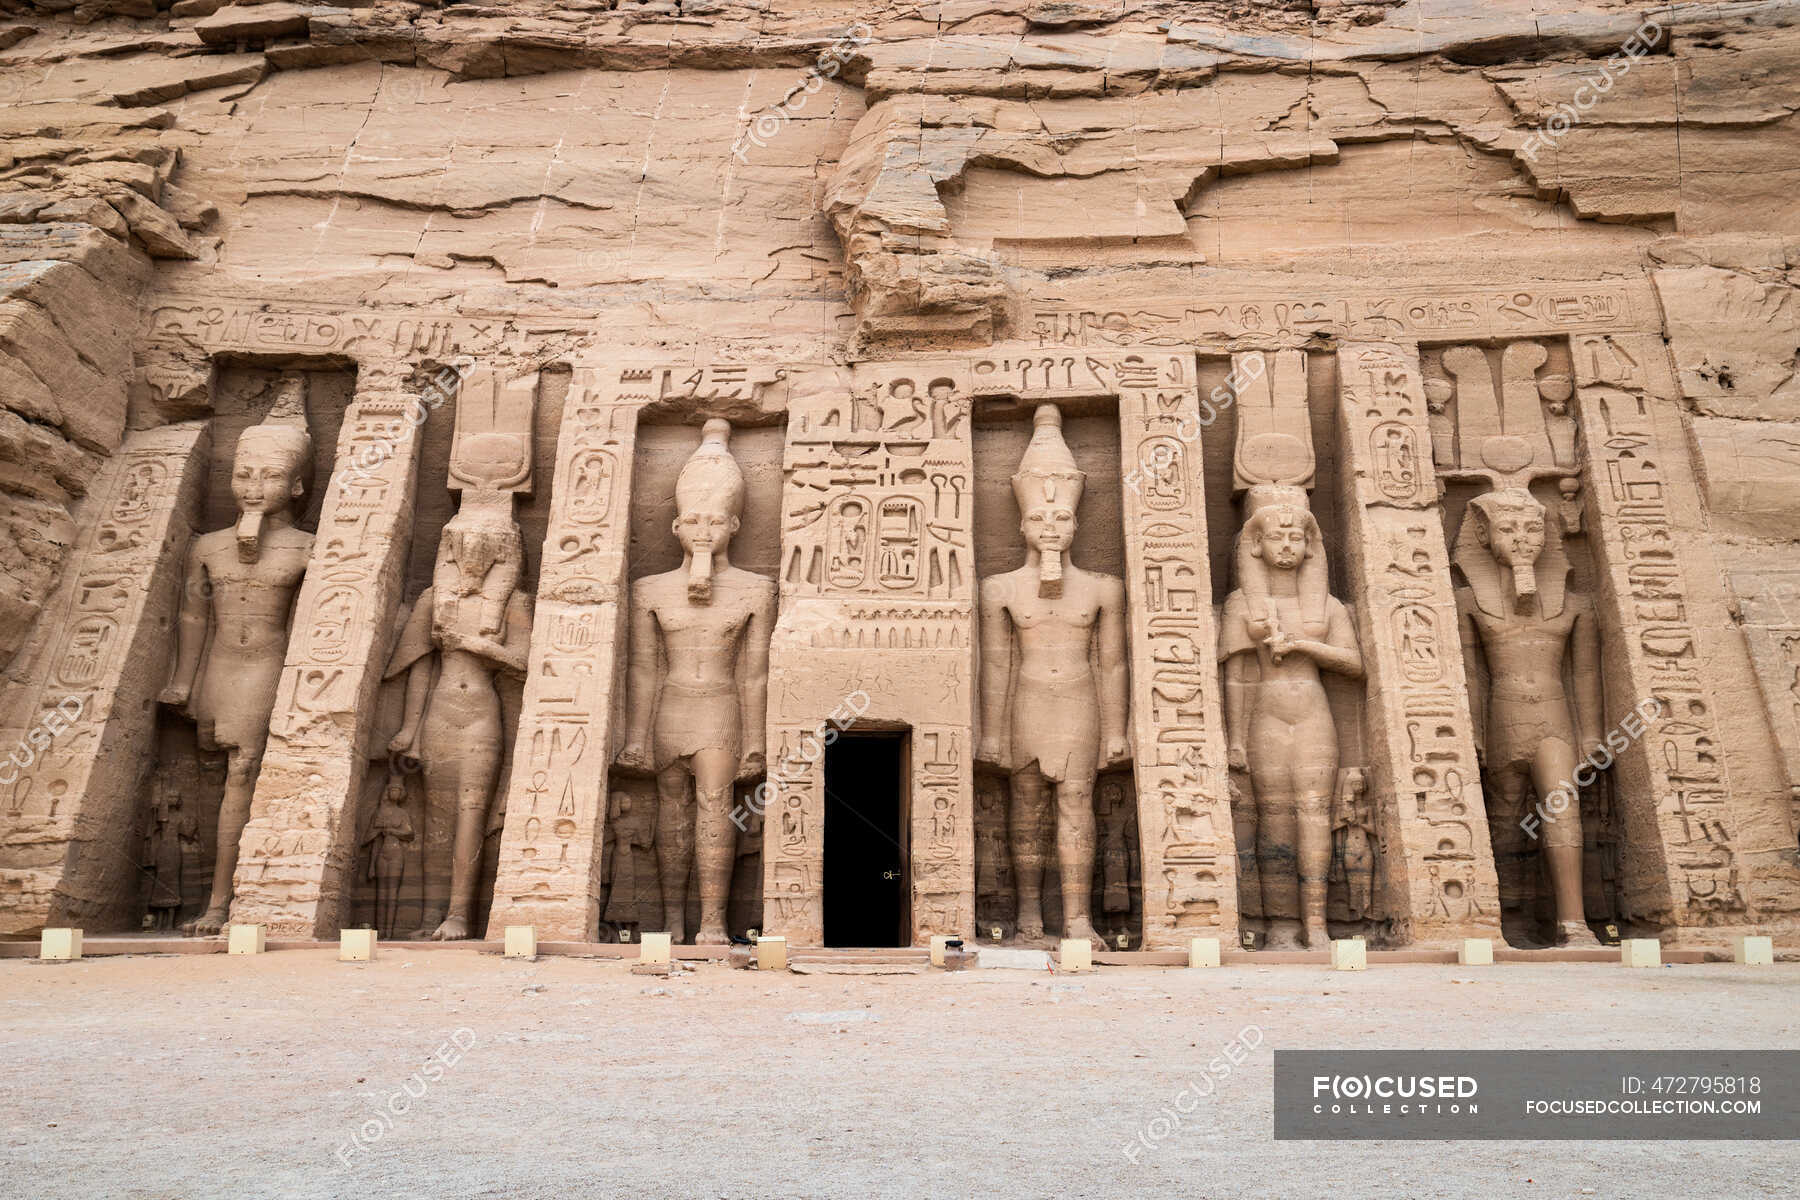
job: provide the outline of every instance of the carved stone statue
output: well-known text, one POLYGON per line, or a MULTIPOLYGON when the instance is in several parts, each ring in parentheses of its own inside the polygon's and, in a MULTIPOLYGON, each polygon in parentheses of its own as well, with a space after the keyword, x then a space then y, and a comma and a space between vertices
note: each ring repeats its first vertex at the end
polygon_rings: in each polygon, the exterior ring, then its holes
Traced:
POLYGON ((1576 769, 1581 754, 1611 761, 1600 741, 1601 699, 1598 632, 1592 600, 1567 588, 1568 562, 1559 536, 1553 536, 1546 508, 1524 488, 1512 487, 1483 493, 1468 504, 1452 558, 1468 583, 1456 592, 1478 750, 1497 795, 1488 807, 1504 909, 1518 906, 1524 871, 1537 853, 1521 824, 1529 794, 1545 805, 1559 791, 1570 800, 1560 812, 1549 810, 1538 829, 1554 897, 1559 940, 1574 944, 1597 944, 1584 918, 1581 872, 1583 847, 1576 769))
POLYGON ((1374 890, 1375 862, 1378 843, 1373 814, 1367 797, 1365 772, 1358 767, 1339 770, 1332 815, 1332 835, 1333 839, 1331 881, 1341 884, 1345 917, 1353 922, 1374 917, 1374 890))
POLYGON ((1092 926, 1090 901, 1097 841, 1093 791, 1097 770, 1126 760, 1128 703, 1123 582, 1117 577, 1090 572, 1066 562, 1085 479, 1062 437, 1060 410, 1046 403, 1036 409, 1032 437, 1012 482, 1027 548, 1027 564, 1014 571, 982 579, 980 586, 981 738, 976 759, 1010 773, 1009 831, 1017 896, 1018 937, 1030 941, 1044 938, 1041 892, 1052 834, 1056 844, 1066 936, 1107 946, 1092 926))
POLYGON ((179 781, 168 770, 160 769, 153 774, 150 822, 146 835, 147 864, 150 872, 150 896, 148 905, 155 930, 165 931, 173 928, 184 901, 184 866, 197 841, 198 822, 190 804, 185 804, 179 781))
POLYGON ((1227 598, 1221 620, 1219 652, 1223 660, 1229 767, 1249 774, 1252 795, 1243 815, 1256 848, 1262 912, 1268 923, 1267 948, 1297 949, 1303 927, 1306 946, 1317 949, 1327 944, 1326 901, 1331 852, 1331 801, 1339 765, 1336 730, 1320 669, 1360 679, 1363 668, 1356 633, 1345 606, 1329 594, 1323 542, 1302 490, 1262 484, 1245 493, 1246 520, 1236 549, 1239 588, 1227 598))
POLYGON ((1097 812, 1102 902, 1101 907, 1112 933, 1124 932, 1130 913, 1130 847, 1128 831, 1130 805, 1123 786, 1115 777, 1101 784, 1097 812))
POLYGON ((292 509, 311 467, 312 443, 305 426, 302 377, 288 376, 267 419, 239 435, 231 484, 240 515, 236 526, 197 537, 188 554, 172 678, 159 697, 162 703, 185 708, 196 720, 203 749, 223 748, 227 755, 227 778, 218 824, 214 879, 205 912, 182 929, 196 935, 216 935, 228 919, 239 847, 268 736, 270 718, 284 664, 294 604, 312 549, 313 535, 294 527, 292 509))
POLYGON ((701 914, 696 944, 727 944, 726 913, 738 831, 731 819, 734 783, 764 774, 769 646, 776 614, 776 582, 729 564, 728 546, 739 525, 745 490, 743 474, 729 451, 730 424, 715 418, 704 425, 701 443, 677 477, 673 531, 683 548, 684 562, 677 570, 640 579, 632 586, 628 680, 628 730, 619 765, 655 774, 659 803, 656 845, 666 927, 676 942, 686 941, 687 878, 697 859, 701 914))
POLYGON ((415 839, 415 831, 406 810, 407 795, 404 777, 394 772, 387 779, 364 844, 368 857, 367 879, 373 885, 375 893, 375 927, 383 938, 392 937, 395 931, 400 897, 404 882, 408 843, 415 839))
MULTIPOLYGON (((465 492, 460 508, 443 529, 431 587, 419 595, 387 665, 386 679, 406 673, 403 723, 389 745, 390 752, 419 759, 424 775, 427 816, 452 810, 456 814, 449 866, 451 885, 446 909, 428 891, 444 874, 442 861, 426 862, 427 918, 418 933, 442 941, 469 937, 485 832, 505 750, 505 728, 497 677, 503 670, 521 679, 525 674, 531 627, 531 596, 517 586, 523 570, 522 539, 509 494, 478 486, 465 492)), ((463 460, 489 464, 496 475, 506 471, 505 454, 530 453, 522 441, 499 434, 481 434, 463 460)), ((428 852, 441 858, 443 839, 427 839, 428 852)))

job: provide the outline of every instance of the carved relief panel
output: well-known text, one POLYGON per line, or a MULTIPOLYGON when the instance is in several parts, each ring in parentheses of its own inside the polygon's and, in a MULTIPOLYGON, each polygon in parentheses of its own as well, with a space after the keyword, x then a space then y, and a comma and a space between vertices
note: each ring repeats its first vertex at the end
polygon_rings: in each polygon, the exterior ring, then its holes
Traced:
POLYGON ((623 670, 626 522, 636 424, 635 375, 620 368, 577 368, 565 402, 557 445, 551 508, 539 576, 520 719, 514 743, 489 928, 491 937, 508 925, 531 924, 547 939, 589 940, 600 921, 603 835, 618 672, 623 670))
POLYGON ((1596 554, 1616 602, 1617 633, 1607 667, 1648 719, 1648 728, 1617 756, 1628 854, 1624 872, 1627 919, 1692 926, 1743 924, 1800 906, 1800 877, 1768 849, 1792 842, 1773 815, 1785 808, 1775 773, 1751 753, 1750 716, 1738 707, 1742 684, 1733 676, 1735 647, 1717 642, 1727 622, 1716 566, 1697 521, 1700 502, 1661 345, 1650 338, 1592 337, 1576 339, 1573 353, 1596 554), (1745 845, 1752 822, 1760 830, 1761 854, 1745 845))
POLYGON ((1430 449, 1430 411, 1414 346, 1369 342, 1344 345, 1338 354, 1347 532, 1352 573, 1360 590, 1357 612, 1369 676, 1369 710, 1365 719, 1370 755, 1369 804, 1382 851, 1382 905, 1412 941, 1443 941, 1462 936, 1491 936, 1498 919, 1497 887, 1463 671, 1456 607, 1430 449))
POLYGON ((1591 923, 1615 918, 1610 901, 1590 912, 1586 885, 1596 873, 1607 874, 1605 846, 1617 833, 1600 822, 1611 781, 1577 774, 1577 766, 1600 744, 1603 704, 1593 570, 1580 514, 1576 424, 1569 405, 1572 385, 1567 346, 1561 342, 1513 341, 1497 348, 1466 344, 1437 347, 1425 355, 1434 457, 1456 527, 1451 557, 1463 583, 1457 594, 1463 655, 1499 882, 1503 931, 1513 945, 1595 944, 1591 923))
POLYGON ((135 927, 141 910, 139 868, 145 848, 134 835, 142 827, 133 811, 153 749, 155 692, 162 680, 140 665, 167 661, 167 630, 179 603, 181 552, 199 512, 210 445, 205 425, 191 423, 132 433, 100 470, 80 510, 82 532, 57 591, 7 672, 4 742, 17 747, 0 767, 0 889, 9 897, 0 910, 0 933, 29 933, 48 924, 110 929, 135 927), (78 828, 82 831, 79 854, 69 852, 78 828))
POLYGON ((790 395, 784 483, 781 612, 771 652, 768 791, 765 818, 765 922, 799 944, 818 944, 824 936, 825 743, 846 728, 909 730, 906 899, 913 942, 935 933, 969 934, 974 922, 973 675, 972 463, 967 418, 972 376, 967 362, 924 361, 859 365, 853 372, 821 370, 796 377, 790 395))

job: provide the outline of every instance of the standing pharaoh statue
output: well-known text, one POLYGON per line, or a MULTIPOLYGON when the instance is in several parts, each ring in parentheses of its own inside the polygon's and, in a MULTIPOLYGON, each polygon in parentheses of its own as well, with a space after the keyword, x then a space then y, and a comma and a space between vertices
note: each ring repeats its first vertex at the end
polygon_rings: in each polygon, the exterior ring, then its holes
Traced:
POLYGON ((1336 729, 1320 669, 1359 679, 1364 666, 1348 609, 1328 591, 1328 571, 1321 534, 1301 488, 1258 484, 1245 494, 1246 520, 1238 540, 1236 562, 1239 587, 1228 596, 1221 619, 1219 653, 1224 663, 1224 698, 1230 769, 1248 774, 1252 793, 1244 810, 1246 842, 1254 844, 1269 949, 1298 949, 1302 930, 1307 947, 1321 949, 1328 940, 1326 906, 1332 837, 1331 804, 1339 767, 1336 729))
POLYGON ((1066 561, 1085 480, 1062 436, 1060 410, 1046 403, 1036 409, 1032 437, 1012 482, 1027 548, 1027 563, 1017 570, 983 579, 980 585, 981 735, 977 760, 1010 773, 1009 831, 1017 901, 1017 936, 1027 941, 1043 939, 1042 886, 1052 835, 1056 846, 1066 936, 1107 948, 1091 924, 1091 894, 1097 846, 1093 790, 1098 770, 1127 760, 1127 693, 1124 584, 1118 577, 1089 572, 1066 561))
POLYGON ((1600 740, 1601 686, 1596 615, 1590 598, 1567 588, 1568 561, 1560 539, 1548 525, 1546 508, 1523 487, 1506 487, 1477 496, 1467 507, 1452 558, 1468 584, 1456 591, 1478 750, 1498 797, 1489 812, 1504 916, 1520 909, 1525 874, 1537 852, 1523 826, 1528 794, 1534 794, 1544 811, 1539 836, 1553 894, 1559 942, 1597 944, 1585 921, 1581 878, 1583 845, 1576 771, 1580 754, 1611 762, 1600 740))
POLYGON ((194 935, 216 935, 228 919, 239 849, 269 733, 269 723, 284 665, 294 605, 312 549, 313 535, 293 526, 293 510, 311 466, 312 444, 305 423, 303 377, 283 377, 276 403, 263 423, 247 428, 239 437, 231 479, 239 516, 236 526, 199 536, 189 550, 177 629, 175 667, 159 701, 184 709, 196 719, 201 747, 223 749, 227 756, 226 786, 218 820, 214 878, 205 912, 182 929, 194 935))
POLYGON ((521 473, 518 456, 529 455, 529 443, 501 433, 481 433, 459 445, 459 469, 473 479, 457 511, 442 531, 431 585, 418 596, 386 667, 385 679, 406 675, 402 726, 389 743, 389 752, 419 760, 425 787, 427 824, 443 813, 455 813, 446 865, 443 839, 426 838, 426 919, 418 933, 440 941, 470 937, 482 850, 505 749, 506 730, 498 678, 502 672, 524 678, 532 623, 531 595, 518 586, 523 573, 523 539, 512 510, 512 497, 499 486, 521 473), (447 902, 432 893, 446 873, 451 880, 447 902))
POLYGON ((730 423, 716 419, 705 422, 701 443, 680 472, 675 487, 676 516, 671 529, 683 548, 683 565, 676 570, 639 579, 632 585, 628 677, 628 732, 618 765, 655 774, 658 799, 656 849, 666 927, 676 942, 686 941, 687 879, 696 862, 701 914, 696 944, 727 944, 727 905, 736 852, 736 826, 731 819, 734 783, 764 774, 769 647, 776 614, 776 581, 730 565, 728 547, 739 526, 745 491, 744 476, 729 450, 730 423))

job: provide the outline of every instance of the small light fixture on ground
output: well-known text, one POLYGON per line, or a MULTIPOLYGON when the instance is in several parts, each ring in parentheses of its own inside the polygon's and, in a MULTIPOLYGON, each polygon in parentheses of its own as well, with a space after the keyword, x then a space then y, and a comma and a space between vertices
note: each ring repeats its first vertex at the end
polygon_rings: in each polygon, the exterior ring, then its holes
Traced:
POLYGON ((785 936, 759 936, 756 942, 757 970, 770 971, 786 970, 788 965, 787 950, 787 942, 785 936))
POLYGON ((1338 971, 1359 971, 1367 969, 1366 940, 1360 937, 1348 939, 1335 939, 1330 943, 1331 969, 1338 971))
POLYGON ((1221 965, 1221 944, 1219 938, 1192 938, 1189 943, 1188 965, 1190 968, 1217 967, 1221 965))
POLYGON ((78 928, 45 928, 42 933, 40 941, 40 959, 47 961, 73 961, 83 958, 83 931, 78 928))
POLYGON ((1490 939, 1480 938, 1468 938, 1461 941, 1458 947, 1458 963, 1465 966, 1472 965, 1492 965, 1494 961, 1493 944, 1490 939))
POLYGON ((537 942, 534 926, 506 926, 505 930, 504 957, 511 958, 535 959, 537 955, 537 942))
POLYGON ((1621 940, 1621 963, 1627 967, 1656 967, 1661 964, 1659 940, 1652 938, 1635 938, 1621 940))
POLYGON ((233 924, 228 927, 227 951, 229 955, 252 955, 261 954, 266 951, 266 928, 259 924, 233 924))
POLYGON ((340 932, 340 961, 352 962, 369 961, 374 957, 377 940, 376 930, 368 929, 347 929, 340 932))
POLYGON ((1772 939, 1767 936, 1739 936, 1734 939, 1734 961, 1739 964, 1752 965, 1772 965, 1774 961, 1772 939))
POLYGON ((640 948, 639 963, 644 964, 667 964, 671 962, 672 950, 672 938, 668 932, 659 933, 643 933, 640 938, 640 948))
POLYGON ((1091 971, 1093 965, 1092 958, 1093 947, 1091 942, 1084 938, 1067 938, 1061 940, 1058 956, 1058 969, 1067 972, 1091 971))

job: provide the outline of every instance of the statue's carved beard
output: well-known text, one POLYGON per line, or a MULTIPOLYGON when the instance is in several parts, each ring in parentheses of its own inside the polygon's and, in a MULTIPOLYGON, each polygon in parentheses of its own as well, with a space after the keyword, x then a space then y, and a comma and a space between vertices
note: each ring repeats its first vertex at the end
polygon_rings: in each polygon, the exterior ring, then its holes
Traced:
POLYGON ((1538 592, 1535 560, 1509 563, 1512 573, 1515 607, 1520 610, 1527 608, 1538 592))
POLYGON ((1040 553, 1039 594, 1040 598, 1053 599, 1060 598, 1063 594, 1063 555, 1060 549, 1042 549, 1040 553))
POLYGON ((713 554, 710 548, 693 550, 688 584, 688 595, 691 603, 699 605, 709 604, 712 597, 713 554))
POLYGON ((255 563, 260 555, 260 538, 265 515, 260 509, 242 511, 236 526, 236 541, 238 558, 242 563, 255 563))

